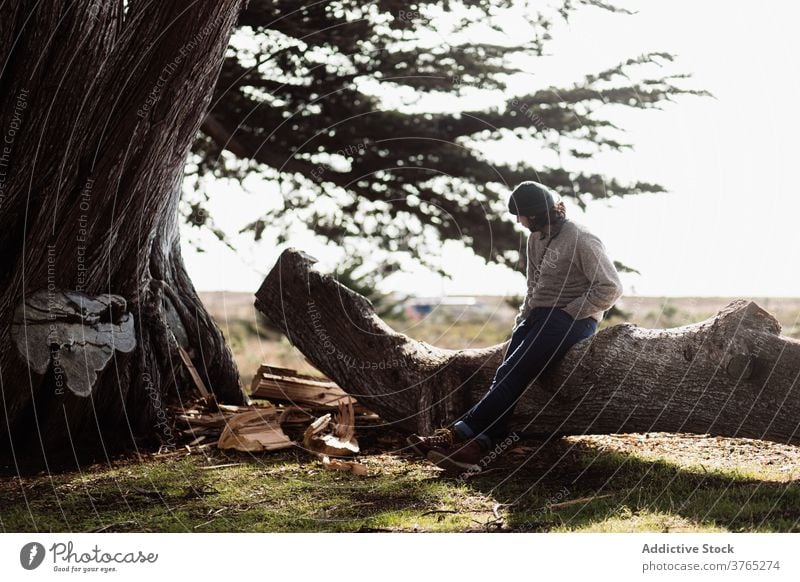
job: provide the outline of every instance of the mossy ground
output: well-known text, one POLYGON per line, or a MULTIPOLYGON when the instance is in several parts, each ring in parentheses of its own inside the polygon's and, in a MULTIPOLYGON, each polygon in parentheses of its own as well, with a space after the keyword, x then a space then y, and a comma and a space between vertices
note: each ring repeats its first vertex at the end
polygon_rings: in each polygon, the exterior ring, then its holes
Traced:
MULTIPOLYGON (((800 532, 800 482, 796 467, 775 466, 775 458, 787 453, 780 446, 754 464, 712 466, 693 462, 683 463, 669 451, 660 458, 629 450, 641 436, 622 437, 573 437, 546 442, 522 439, 487 468, 485 474, 464 478, 447 474, 403 449, 399 438, 383 438, 366 446, 360 460, 370 469, 367 477, 325 470, 320 462, 299 448, 261 455, 229 454, 211 447, 168 458, 124 458, 76 472, 6 477, 0 483, 0 524, 5 532, 129 531, 134 532, 329 532, 385 531, 454 532, 483 531, 611 531, 620 532, 711 531, 800 532)), ((670 450, 679 440, 691 446, 698 438, 668 436, 670 450)))

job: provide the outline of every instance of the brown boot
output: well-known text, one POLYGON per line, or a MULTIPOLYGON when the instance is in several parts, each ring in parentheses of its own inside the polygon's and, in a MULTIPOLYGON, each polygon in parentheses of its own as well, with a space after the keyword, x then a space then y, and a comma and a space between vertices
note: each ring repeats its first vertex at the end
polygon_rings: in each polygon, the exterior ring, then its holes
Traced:
POLYGON ((448 447, 432 447, 426 458, 439 466, 449 471, 456 473, 477 473, 482 470, 481 461, 485 454, 477 440, 471 439, 466 441, 455 443, 448 447))
POLYGON ((416 453, 425 458, 433 447, 449 447, 458 442, 459 438, 453 430, 449 428, 440 428, 435 430, 433 435, 429 436, 421 436, 413 434, 406 439, 406 441, 416 453))

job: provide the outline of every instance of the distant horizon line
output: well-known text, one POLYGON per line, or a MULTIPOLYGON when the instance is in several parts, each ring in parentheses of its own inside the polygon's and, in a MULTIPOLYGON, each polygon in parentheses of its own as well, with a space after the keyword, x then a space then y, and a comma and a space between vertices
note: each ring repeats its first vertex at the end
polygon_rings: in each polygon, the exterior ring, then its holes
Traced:
MULTIPOLYGON (((631 294, 624 294, 620 300, 621 301, 627 298, 683 298, 722 299, 800 299, 800 295, 685 295, 681 294, 665 295, 631 294)), ((434 295, 407 295, 408 298, 430 298, 445 297, 449 298, 460 297, 466 298, 471 297, 490 297, 505 298, 517 296, 521 296, 523 294, 490 294, 476 293, 474 294, 456 294, 434 295)), ((250 294, 255 295, 255 292, 230 290, 197 290, 198 293, 213 293, 250 294)), ((391 294, 395 292, 389 292, 386 294, 391 294)), ((403 294, 398 291, 397 294, 403 294)))

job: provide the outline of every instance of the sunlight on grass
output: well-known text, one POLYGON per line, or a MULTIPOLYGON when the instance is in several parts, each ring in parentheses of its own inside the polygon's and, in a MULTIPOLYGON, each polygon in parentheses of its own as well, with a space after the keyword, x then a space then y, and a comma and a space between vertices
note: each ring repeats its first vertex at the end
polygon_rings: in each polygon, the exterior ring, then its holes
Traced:
POLYGON ((388 453, 362 457, 371 474, 365 478, 325 470, 319 462, 296 450, 259 457, 244 455, 192 455, 181 459, 120 462, 116 467, 89 467, 83 472, 5 479, 0 486, 0 515, 4 531, 155 531, 159 532, 222 531, 234 532, 349 531, 647 531, 796 531, 800 493, 797 481, 778 483, 755 480, 752 471, 724 470, 704 471, 665 461, 584 448, 554 478, 540 479, 544 472, 534 466, 507 479, 514 467, 464 481, 445 475, 425 462, 388 453))

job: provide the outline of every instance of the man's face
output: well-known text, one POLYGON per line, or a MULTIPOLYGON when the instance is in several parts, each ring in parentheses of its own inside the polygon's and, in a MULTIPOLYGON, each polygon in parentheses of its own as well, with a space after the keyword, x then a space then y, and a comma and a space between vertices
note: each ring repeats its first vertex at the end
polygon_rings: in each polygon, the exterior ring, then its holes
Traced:
POLYGON ((531 218, 532 217, 518 215, 517 218, 517 222, 521 224, 524 227, 532 231, 533 233, 533 222, 531 218))
POLYGON ((521 216, 517 215, 517 222, 521 224, 532 232, 544 232, 550 224, 550 222, 546 215, 542 215, 541 220, 538 215, 526 216, 521 216))

